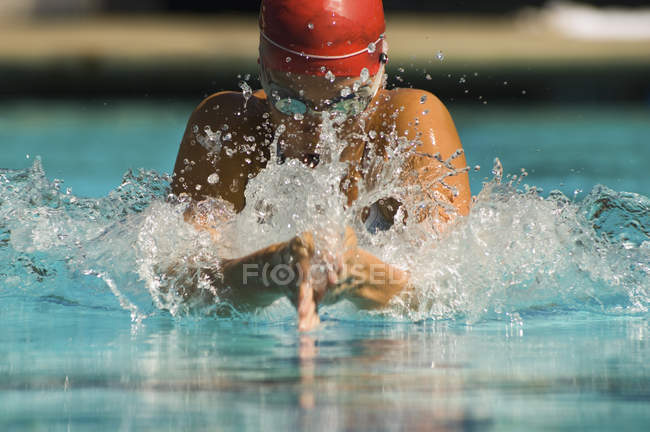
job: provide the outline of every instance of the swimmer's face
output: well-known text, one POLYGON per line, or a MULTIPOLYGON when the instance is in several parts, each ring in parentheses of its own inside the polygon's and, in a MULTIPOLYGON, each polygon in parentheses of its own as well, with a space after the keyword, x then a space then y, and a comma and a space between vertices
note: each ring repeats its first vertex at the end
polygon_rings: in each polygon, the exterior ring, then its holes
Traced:
POLYGON ((333 115, 356 116, 364 112, 380 86, 383 75, 383 71, 378 72, 375 76, 355 77, 343 77, 306 75, 262 68, 261 73, 262 82, 272 111, 298 121, 320 122, 323 111, 333 115))

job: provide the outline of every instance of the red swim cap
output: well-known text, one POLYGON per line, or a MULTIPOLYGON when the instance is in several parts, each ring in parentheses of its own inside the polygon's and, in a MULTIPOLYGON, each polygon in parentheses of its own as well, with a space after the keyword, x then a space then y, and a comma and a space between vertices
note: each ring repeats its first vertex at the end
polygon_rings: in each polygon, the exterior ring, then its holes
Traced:
POLYGON ((325 75, 329 69, 335 76, 359 76, 363 68, 367 68, 371 76, 378 72, 381 63, 384 43, 383 36, 385 25, 382 0, 263 0, 259 20, 261 34, 260 43, 260 57, 265 66, 271 69, 310 75, 325 75))

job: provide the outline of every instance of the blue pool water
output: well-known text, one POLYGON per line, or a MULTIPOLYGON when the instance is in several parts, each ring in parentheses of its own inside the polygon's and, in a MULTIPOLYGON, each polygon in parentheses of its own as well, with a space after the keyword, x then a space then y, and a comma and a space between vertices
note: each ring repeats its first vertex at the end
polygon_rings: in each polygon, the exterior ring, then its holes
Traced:
MULTIPOLYGON (((650 314, 650 175, 650 110, 646 107, 451 107, 471 166, 482 166, 470 175, 474 195, 484 189, 467 221, 458 225, 427 259, 431 267, 440 267, 439 280, 421 295, 437 294, 429 308, 376 315, 360 313, 345 305, 324 311, 324 323, 316 332, 299 335, 290 308, 281 304, 261 313, 228 320, 161 310, 153 301, 146 269, 149 246, 163 247, 147 237, 151 224, 166 227, 151 210, 174 213, 160 204, 167 193, 164 172, 170 171, 191 104, 180 102, 32 102, 0 104, 0 430, 513 430, 644 430, 650 422, 650 314), (494 183, 491 167, 498 156, 506 173, 519 175, 523 167, 529 174, 522 183, 494 183)), ((181 224, 165 231, 171 238, 184 239, 181 224)))

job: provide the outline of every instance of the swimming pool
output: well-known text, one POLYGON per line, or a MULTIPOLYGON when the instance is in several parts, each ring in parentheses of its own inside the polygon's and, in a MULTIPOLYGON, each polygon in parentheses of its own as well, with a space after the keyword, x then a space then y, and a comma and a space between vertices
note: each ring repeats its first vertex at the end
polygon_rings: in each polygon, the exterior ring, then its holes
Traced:
POLYGON ((426 310, 377 316, 358 313, 346 305, 327 311, 319 331, 300 336, 285 304, 259 315, 230 320, 171 314, 156 307, 137 270, 140 258, 130 252, 138 246, 150 218, 149 203, 165 197, 165 178, 146 170, 170 172, 191 103, 158 101, 59 102, 35 101, 0 105, 0 131, 2 179, 0 209, 0 430, 215 430, 303 429, 328 430, 546 430, 550 429, 639 430, 650 422, 650 356, 648 310, 650 303, 650 180, 646 165, 650 158, 650 109, 641 106, 509 107, 487 105, 451 107, 470 165, 482 167, 470 176, 475 195, 490 178, 494 157, 499 157, 506 173, 529 173, 524 182, 544 190, 537 193, 520 184, 496 186, 478 202, 470 221, 442 243, 430 262, 451 269, 441 275, 452 292, 462 296, 426 310))

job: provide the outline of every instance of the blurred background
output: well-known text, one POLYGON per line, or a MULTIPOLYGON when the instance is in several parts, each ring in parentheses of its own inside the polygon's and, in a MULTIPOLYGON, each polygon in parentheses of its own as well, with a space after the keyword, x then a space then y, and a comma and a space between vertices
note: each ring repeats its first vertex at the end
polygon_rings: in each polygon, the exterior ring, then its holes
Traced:
MULTIPOLYGON (((436 94, 448 99, 470 100, 479 93, 486 98, 515 101, 521 99, 575 101, 625 100, 647 101, 650 97, 650 7, 647 2, 632 0, 594 0, 582 3, 504 0, 488 2, 479 0, 445 1, 385 0, 391 55, 390 69, 394 85, 410 84, 435 90, 436 94), (462 74, 483 76, 472 82, 472 97, 459 82, 462 74)), ((232 88, 235 74, 256 72, 257 29, 255 20, 260 0, 246 0, 236 2, 193 0, 0 0, 0 97, 94 95, 162 96, 179 95, 194 96, 224 88, 232 88)))
MULTIPOLYGON (((495 156, 501 157, 508 171, 528 168, 535 183, 558 187, 569 192, 590 187, 581 172, 616 186, 627 163, 642 163, 647 160, 650 108, 650 2, 636 0, 567 2, 538 0, 452 1, 384 0, 390 46, 389 85, 421 87, 438 95, 452 112, 471 162, 487 167, 473 178, 473 190, 479 189, 495 156), (610 156, 584 161, 594 144, 626 148, 625 161, 612 164, 610 156), (538 153, 555 141, 565 153, 549 164, 518 150, 521 141, 538 153)), ((83 194, 104 193, 116 184, 126 168, 146 167, 169 172, 189 113, 204 96, 223 89, 237 90, 238 83, 249 74, 252 87, 256 87, 259 0, 221 1, 191 0, 0 0, 0 147, 0 168, 19 168, 32 162, 26 156, 41 155, 49 175, 63 178, 83 194)), ((648 194, 648 180, 640 179, 621 187, 648 194)))

